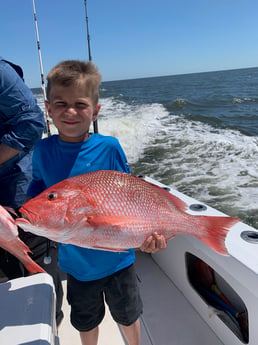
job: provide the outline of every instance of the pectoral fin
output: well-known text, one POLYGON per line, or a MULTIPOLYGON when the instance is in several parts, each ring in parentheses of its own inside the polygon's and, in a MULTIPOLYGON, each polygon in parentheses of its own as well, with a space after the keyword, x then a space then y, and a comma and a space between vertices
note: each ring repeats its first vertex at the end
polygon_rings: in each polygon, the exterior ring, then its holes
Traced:
POLYGON ((95 216, 88 216, 87 219, 87 223, 94 227, 103 226, 122 227, 124 227, 130 224, 130 225, 135 224, 139 224, 139 218, 136 219, 135 217, 121 216, 97 216, 93 215, 95 216))

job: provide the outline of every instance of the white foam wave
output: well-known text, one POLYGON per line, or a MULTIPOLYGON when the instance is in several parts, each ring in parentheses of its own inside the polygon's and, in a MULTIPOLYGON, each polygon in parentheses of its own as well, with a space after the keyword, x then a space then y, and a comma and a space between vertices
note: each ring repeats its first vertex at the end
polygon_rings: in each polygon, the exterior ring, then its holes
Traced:
POLYGON ((214 129, 212 126, 198 122, 190 121, 176 116, 171 118, 165 127, 167 141, 162 145, 166 149, 166 153, 161 164, 160 169, 166 176, 168 182, 169 169, 171 172, 171 181, 176 188, 201 200, 208 203, 212 202, 215 207, 222 207, 232 213, 236 210, 249 211, 253 209, 257 210, 258 190, 258 138, 246 136, 237 131, 228 129, 214 129), (234 211, 230 209, 234 207, 234 211))
POLYGON ((164 107, 159 104, 129 105, 123 102, 114 100, 113 98, 109 98, 101 100, 102 107, 98 122, 98 125, 100 133, 113 136, 118 138, 127 156, 130 163, 136 163, 143 154, 144 150, 147 146, 152 144, 157 132, 162 126, 160 119, 168 114, 164 107))
POLYGON ((257 99, 255 98, 243 97, 245 98, 234 97, 232 101, 233 104, 241 103, 250 102, 257 102, 257 99))

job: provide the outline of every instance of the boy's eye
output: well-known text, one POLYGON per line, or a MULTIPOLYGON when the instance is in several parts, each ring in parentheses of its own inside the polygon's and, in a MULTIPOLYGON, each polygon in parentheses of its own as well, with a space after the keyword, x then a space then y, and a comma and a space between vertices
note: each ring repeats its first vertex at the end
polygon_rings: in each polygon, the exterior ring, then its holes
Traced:
POLYGON ((66 105, 66 103, 64 102, 56 102, 54 105, 57 107, 65 107, 66 105))
POLYGON ((86 108, 87 106, 87 104, 83 103, 76 103, 76 107, 80 109, 86 108))
POLYGON ((79 109, 84 109, 88 107, 88 104, 81 102, 76 103, 73 105, 68 105, 67 103, 60 101, 58 101, 54 103, 54 106, 59 108, 66 107, 71 107, 69 106, 79 109))

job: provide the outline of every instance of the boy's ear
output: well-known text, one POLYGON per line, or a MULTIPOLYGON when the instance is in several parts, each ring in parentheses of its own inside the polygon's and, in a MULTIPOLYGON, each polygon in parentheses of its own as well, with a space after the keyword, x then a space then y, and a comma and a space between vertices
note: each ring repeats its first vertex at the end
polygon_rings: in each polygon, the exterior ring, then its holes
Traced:
POLYGON ((50 105, 48 101, 46 99, 45 104, 45 106, 48 114, 51 118, 52 117, 51 114, 50 105))
POLYGON ((94 122, 97 118, 99 111, 101 107, 101 106, 102 105, 98 104, 97 105, 95 108, 93 115, 93 120, 94 122))

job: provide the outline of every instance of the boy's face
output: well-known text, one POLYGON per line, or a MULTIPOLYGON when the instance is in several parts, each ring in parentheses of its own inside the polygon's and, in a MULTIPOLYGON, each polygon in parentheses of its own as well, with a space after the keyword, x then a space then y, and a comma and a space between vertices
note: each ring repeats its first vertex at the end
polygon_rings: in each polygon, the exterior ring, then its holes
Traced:
POLYGON ((66 142, 81 142, 88 138, 89 129, 91 122, 96 120, 100 107, 100 105, 95 106, 91 98, 84 85, 73 85, 66 87, 58 85, 53 85, 50 91, 49 99, 46 105, 49 115, 52 119, 54 124, 58 129, 60 140, 66 142))

